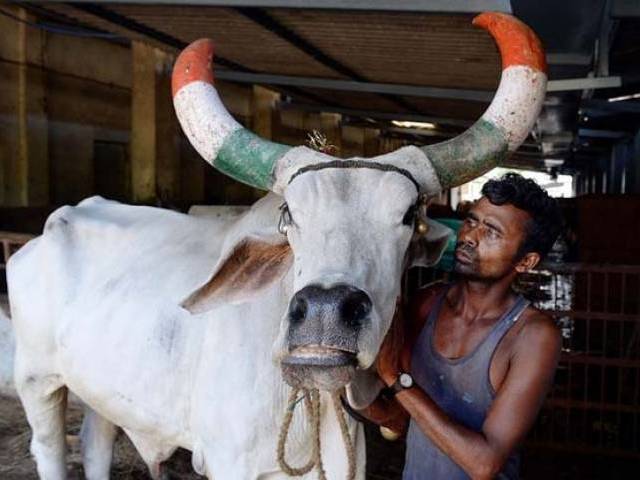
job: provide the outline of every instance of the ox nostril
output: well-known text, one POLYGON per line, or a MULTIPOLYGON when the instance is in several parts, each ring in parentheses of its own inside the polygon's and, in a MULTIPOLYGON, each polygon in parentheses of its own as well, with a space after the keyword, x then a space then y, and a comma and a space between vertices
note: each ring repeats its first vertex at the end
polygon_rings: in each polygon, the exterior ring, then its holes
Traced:
POLYGON ((304 321, 306 317, 308 309, 308 304, 306 300, 300 295, 295 295, 291 302, 289 309, 289 319, 292 324, 298 324, 304 321))
POLYGON ((372 305, 369 296, 361 290, 356 290, 348 293, 343 299, 340 309, 341 319, 344 323, 353 328, 360 328, 371 311, 372 305))

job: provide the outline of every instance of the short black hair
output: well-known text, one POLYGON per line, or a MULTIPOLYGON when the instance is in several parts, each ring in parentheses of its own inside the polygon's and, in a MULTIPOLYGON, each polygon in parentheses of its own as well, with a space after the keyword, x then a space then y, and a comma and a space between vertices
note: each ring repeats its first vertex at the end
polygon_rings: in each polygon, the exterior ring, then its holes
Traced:
POLYGON ((522 243, 517 254, 519 258, 530 252, 537 252, 543 259, 551 249, 563 227, 563 220, 557 201, 533 180, 525 178, 519 174, 510 172, 497 179, 487 181, 482 188, 482 195, 495 205, 510 204, 528 213, 531 217, 525 239, 522 243))

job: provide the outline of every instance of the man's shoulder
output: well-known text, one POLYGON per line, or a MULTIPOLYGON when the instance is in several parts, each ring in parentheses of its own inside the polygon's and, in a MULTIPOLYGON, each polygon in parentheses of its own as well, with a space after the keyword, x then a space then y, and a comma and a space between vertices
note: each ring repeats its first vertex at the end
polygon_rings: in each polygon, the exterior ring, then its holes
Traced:
POLYGON ((541 348, 547 349, 555 351, 560 349, 562 336, 560 330, 555 321, 550 315, 534 307, 529 306, 522 315, 523 326, 519 332, 516 344, 520 347, 529 351, 541 348))

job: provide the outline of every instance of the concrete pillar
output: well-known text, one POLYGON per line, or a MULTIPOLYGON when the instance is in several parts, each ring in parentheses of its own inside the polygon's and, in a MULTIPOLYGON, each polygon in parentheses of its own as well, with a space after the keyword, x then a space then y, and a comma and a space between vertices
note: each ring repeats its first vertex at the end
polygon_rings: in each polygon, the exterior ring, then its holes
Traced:
POLYGON ((155 49, 157 70, 156 86, 156 195, 164 205, 175 205, 180 203, 181 197, 180 147, 179 126, 174 110, 171 92, 171 76, 173 59, 170 55, 155 49))
POLYGON ((252 115, 251 128, 254 133, 266 139, 270 140, 274 138, 274 131, 276 126, 275 117, 275 105, 280 96, 278 93, 257 85, 253 87, 252 104, 252 115))
POLYGON ((335 151, 330 153, 336 156, 342 157, 342 138, 341 125, 342 117, 340 114, 330 113, 326 113, 320 113, 321 127, 321 131, 326 137, 329 144, 335 147, 335 151))
POLYGON ((625 174, 626 166, 630 156, 630 145, 626 142, 618 142, 613 146, 609 166, 608 184, 607 193, 616 194, 624 193, 625 174))
POLYGON ((640 193, 640 131, 638 131, 633 139, 631 143, 629 161, 627 165, 627 170, 628 174, 626 180, 626 193, 640 193))
POLYGON ((132 45, 132 76, 131 141, 130 147, 132 200, 137 203, 153 203, 156 198, 156 100, 156 75, 155 48, 142 42, 134 41, 132 45))
POLYGON ((181 181, 180 174, 180 148, 177 123, 172 103, 170 83, 171 68, 173 57, 145 43, 134 41, 132 45, 131 143, 130 147, 131 169, 131 190, 133 203, 155 203, 158 199, 164 204, 173 204, 179 202, 181 181))
MULTIPOLYGON (((2 180, 2 193, 0 197, 6 206, 32 206, 45 205, 49 203, 48 140, 46 105, 46 75, 41 68, 43 57, 43 46, 46 38, 46 34, 23 23, 3 18, 1 28, 3 41, 0 47, 0 53, 6 61, 2 64, 0 100, 0 163, 3 167, 0 176, 2 180)), ((11 12, 26 22, 35 21, 23 8, 16 8, 11 12)))
POLYGON ((366 158, 376 156, 380 153, 380 129, 364 128, 363 131, 363 151, 362 156, 366 158))

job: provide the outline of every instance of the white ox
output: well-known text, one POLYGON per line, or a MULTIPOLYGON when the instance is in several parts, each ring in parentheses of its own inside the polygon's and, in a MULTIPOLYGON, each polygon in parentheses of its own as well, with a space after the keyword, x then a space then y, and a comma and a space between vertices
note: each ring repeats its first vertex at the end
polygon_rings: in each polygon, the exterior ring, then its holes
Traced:
MULTIPOLYGON (((272 192, 242 216, 228 220, 189 216, 153 208, 127 206, 97 198, 57 210, 46 222, 44 233, 13 256, 8 266, 9 295, 16 338, 15 381, 33 432, 31 447, 42 479, 65 479, 64 411, 67 389, 75 393, 91 408, 82 431, 86 474, 89 479, 107 479, 116 426, 125 430, 157 479, 160 464, 177 446, 192 450, 194 470, 216 480, 285 478, 276 461, 275 445, 291 384, 333 390, 346 386, 349 401, 362 408, 378 393, 368 372, 394 315, 403 270, 412 264, 433 261, 439 254, 427 244, 442 240, 443 231, 414 229, 416 212, 423 223, 420 199, 477 176, 495 165, 524 140, 540 109, 546 82, 543 53, 533 32, 511 16, 484 13, 474 21, 491 32, 502 51, 503 75, 496 97, 483 117, 466 132, 451 141, 421 148, 407 146, 393 153, 369 159, 339 160, 303 147, 290 148, 260 139, 237 124, 220 103, 213 83, 211 42, 198 40, 182 53, 174 67, 174 104, 183 129, 201 155, 215 167, 237 179, 272 192)), ((345 478, 347 463, 337 420, 324 401, 321 413, 322 456, 329 479, 345 478)), ((296 410, 288 447, 293 465, 308 457, 311 441, 303 409, 296 410)), ((357 452, 357 478, 364 479, 364 447, 362 430, 349 421, 357 452)))

